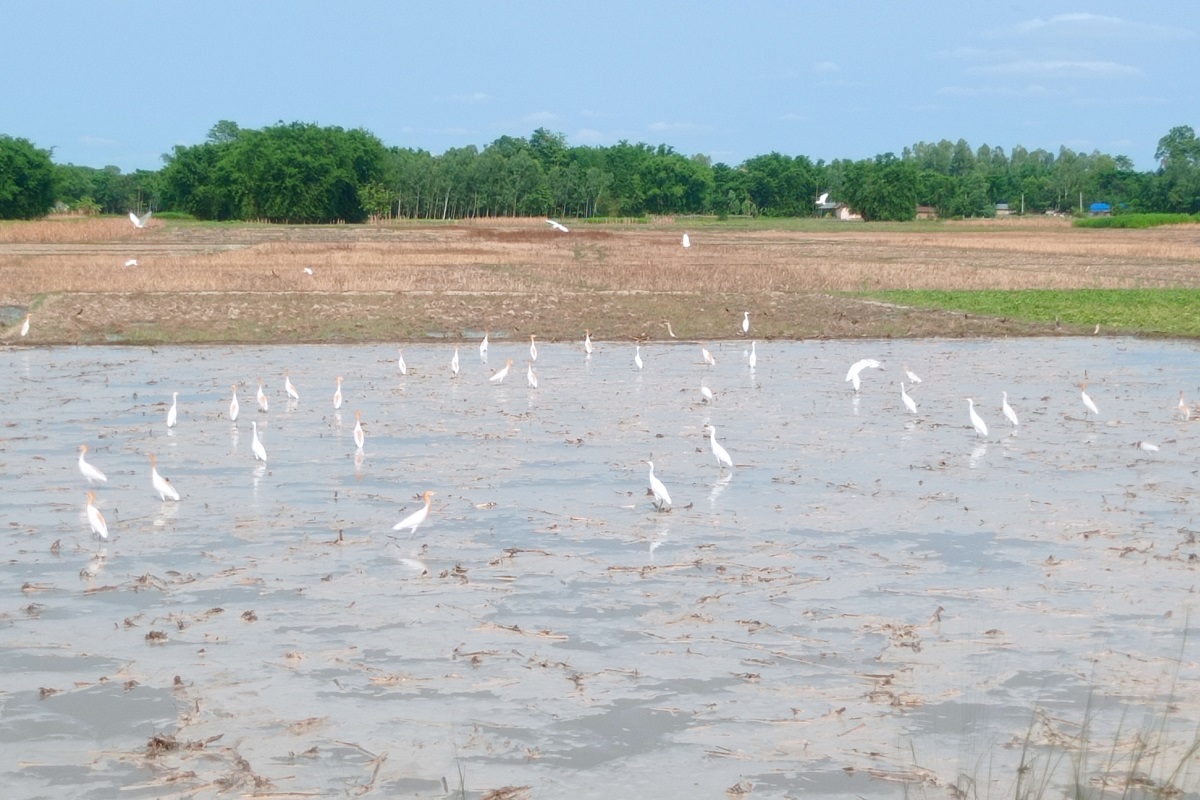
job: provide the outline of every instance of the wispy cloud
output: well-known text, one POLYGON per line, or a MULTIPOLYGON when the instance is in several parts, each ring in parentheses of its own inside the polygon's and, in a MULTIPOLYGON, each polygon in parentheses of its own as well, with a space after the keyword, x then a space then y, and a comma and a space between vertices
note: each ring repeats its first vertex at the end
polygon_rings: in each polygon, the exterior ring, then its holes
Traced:
POLYGON ((89 135, 84 135, 79 137, 78 141, 82 144, 91 147, 108 147, 117 145, 118 141, 113 139, 89 135))
POLYGON ((683 122, 674 122, 670 123, 660 121, 652 123, 648 126, 649 130, 656 133, 667 133, 688 134, 703 133, 711 130, 711 126, 693 123, 683 122))
POLYGON ((591 128, 583 128, 576 131, 572 138, 575 141, 586 144, 595 144, 605 141, 606 138, 602 132, 591 128))
POLYGON ((812 71, 819 73, 834 73, 840 71, 840 67, 835 63, 831 61, 821 61, 813 64, 812 67, 812 71))
POLYGON ((482 92, 474 92, 474 93, 451 95, 444 98, 445 102, 464 104, 475 104, 491 102, 494 98, 489 94, 482 92))
POLYGON ((935 93, 942 96, 961 97, 1033 97, 1048 96, 1054 93, 1046 87, 1036 84, 1030 84, 1024 87, 972 86, 947 86, 937 89, 935 93))
POLYGON ((994 65, 968 68, 969 73, 988 75, 1029 75, 1056 78, 1113 78, 1138 76, 1143 73, 1138 67, 1109 61, 1065 60, 1045 60, 1023 59, 994 65))
POLYGON ((547 111, 540 111, 522 116, 521 121, 526 124, 536 124, 538 125, 556 122, 560 118, 557 114, 547 111))
POLYGON ((1019 23, 1016 27, 1017 32, 1024 35, 1095 38, 1100 37, 1148 39, 1180 39, 1195 36, 1194 32, 1183 28, 1147 23, 1133 22, 1114 16, 1086 13, 1063 13, 1046 19, 1036 18, 1019 23))

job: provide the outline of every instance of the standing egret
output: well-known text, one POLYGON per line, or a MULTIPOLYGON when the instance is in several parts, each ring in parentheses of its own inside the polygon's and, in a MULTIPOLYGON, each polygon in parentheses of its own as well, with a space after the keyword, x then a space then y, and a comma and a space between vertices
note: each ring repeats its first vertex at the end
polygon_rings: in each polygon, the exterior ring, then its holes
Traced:
POLYGON ((714 400, 714 394, 710 388, 702 383, 700 388, 700 392, 704 401, 711 404, 714 400))
POLYGON ((706 424, 705 429, 709 434, 711 450, 718 462, 719 466, 723 468, 727 465, 731 470, 733 467, 733 463, 729 454, 723 446, 717 442, 715 427, 710 424, 706 424))
POLYGON ((87 498, 86 513, 92 532, 96 533, 101 539, 108 539, 108 528, 105 520, 102 514, 94 505, 95 496, 94 492, 88 491, 87 498))
POLYGON ((741 323, 741 327, 743 335, 747 335, 750 327, 749 312, 745 310, 743 319, 741 323))
POLYGON ((752 345, 750 354, 748 362, 750 370, 753 371, 756 367, 757 360, 756 351, 756 342, 752 340, 752 345))
POLYGON ((527 368, 527 383, 532 388, 537 388, 538 384, 537 377, 533 369, 532 362, 530 362, 527 368))
POLYGON ((683 248, 690 248, 690 239, 689 234, 685 232, 682 236, 681 240, 681 244, 683 248))
POLYGON ((904 404, 910 413, 915 414, 917 413, 917 405, 911 396, 906 392, 904 382, 900 381, 901 397, 904 404))
POLYGON ((489 337, 488 332, 485 328, 485 334, 482 341, 479 346, 480 359, 486 362, 487 358, 489 343, 489 337))
POLYGON ((140 217, 130 210, 129 214, 129 218, 136 228, 141 229, 145 228, 152 214, 152 211, 147 211, 146 214, 140 217))
POLYGON ((26 337, 30 331, 31 314, 28 312, 22 324, 20 332, 20 337, 26 337))
POLYGON ((668 333, 671 338, 677 338, 672 329, 671 325, 669 321, 664 321, 664 325, 666 326, 668 333))
POLYGON ((291 400, 298 401, 299 397, 298 391, 294 385, 290 380, 290 376, 289 371, 285 370, 285 391, 287 395, 291 400))
POLYGON ((166 423, 168 428, 172 428, 176 425, 177 419, 177 402, 178 392, 173 392, 172 399, 172 403, 167 413, 166 423))
POLYGON ((343 401, 342 388, 343 379, 342 376, 337 376, 336 381, 337 386, 333 398, 333 405, 336 411, 340 409, 343 401))
POLYGON ((715 359, 709 350, 702 344, 701 346, 702 352, 702 359, 704 363, 710 367, 715 365, 715 359))
POLYGON ((1086 382, 1081 384, 1081 399, 1087 411, 1098 417, 1099 412, 1096 405, 1087 393, 1086 388, 1086 382))
POLYGON ((551 219, 546 219, 545 222, 551 226, 555 230, 563 233, 567 233, 570 231, 567 227, 556 221, 551 219))
POLYGON ((1148 452, 1158 452, 1160 449, 1158 445, 1147 441, 1139 441, 1134 445, 1143 451, 1148 452))
POLYGON ((1184 421, 1190 421, 1190 407, 1185 401, 1184 396, 1184 392, 1182 389, 1179 394, 1179 399, 1177 407, 1180 415, 1184 421))
POLYGON ((138 267, 138 259, 128 259, 124 264, 125 267, 138 267))
POLYGON ((640 344, 635 347, 635 355, 634 362, 638 370, 643 370, 643 361, 640 355, 640 344))
POLYGON ((258 388, 256 394, 256 398, 260 412, 267 412, 269 407, 268 401, 263 388, 263 381, 261 377, 258 380, 258 388))
POLYGON ((671 499, 665 486, 659 478, 654 475, 654 466, 652 461, 648 460, 646 462, 649 466, 649 482, 650 488, 655 500, 656 508, 661 511, 667 506, 672 505, 671 499))
POLYGON ((490 377, 489 381, 497 384, 502 383, 507 376, 512 363, 512 359, 506 359, 505 366, 498 370, 490 377))
POLYGON ((530 358, 533 362, 537 360, 538 353, 535 342, 536 334, 530 334, 530 346, 529 348, 530 358))
POLYGON ((159 493, 162 501, 165 502, 168 497, 176 501, 180 501, 180 495, 170 482, 159 473, 156 467, 156 458, 155 454, 149 454, 149 459, 151 467, 151 481, 154 491, 159 493))
POLYGON ((585 352, 589 357, 593 352, 593 346, 592 341, 590 335, 590 330, 585 329, 585 335, 584 346, 585 352))
POLYGON ((312 268, 310 267, 305 267, 303 270, 304 273, 309 276, 313 276, 314 272, 312 268))
POLYGON ((456 346, 450 364, 452 374, 456 377, 459 373, 460 366, 458 349, 456 346))
POLYGON ((919 384, 923 380, 906 365, 904 365, 903 369, 911 384, 919 384))
POLYGON ((240 407, 237 395, 237 384, 231 384, 231 390, 232 396, 229 408, 229 415, 232 422, 236 422, 239 413, 240 407))
POLYGON ((361 420, 361 411, 355 411, 356 424, 353 430, 353 436, 357 451, 361 453, 363 450, 365 439, 365 435, 361 420))
POLYGON ((986 424, 974 409, 973 398, 966 398, 969 405, 969 414, 973 427, 980 436, 984 437, 988 437, 988 429, 986 424))
POLYGON ((85 455, 88 450, 88 444, 83 444, 79 446, 80 453, 78 461, 78 466, 80 471, 87 480, 89 485, 94 481, 106 482, 107 478, 105 474, 85 460, 85 455))
POLYGON ((846 376, 845 381, 852 382, 855 393, 858 393, 861 385, 860 373, 867 368, 877 369, 881 368, 880 362, 874 359, 861 359, 853 364, 849 369, 846 376))
POLYGON ((1017 428, 1019 424, 1017 416, 1008 401, 1007 395, 1007 391, 1002 391, 1002 411, 1004 415, 1010 422, 1013 428, 1017 428))
POLYGON ((257 431, 257 422, 252 420, 252 451, 256 461, 261 461, 265 463, 267 459, 265 449, 258 436, 257 431))
POLYGON ((430 510, 430 497, 437 493, 428 490, 423 493, 424 506, 406 517, 393 526, 393 530, 399 531, 407 528, 411 529, 411 532, 414 536, 418 528, 427 518, 430 510))
POLYGON ((407 375, 407 366, 405 360, 403 356, 402 349, 398 349, 398 356, 397 363, 398 369, 401 375, 407 375))

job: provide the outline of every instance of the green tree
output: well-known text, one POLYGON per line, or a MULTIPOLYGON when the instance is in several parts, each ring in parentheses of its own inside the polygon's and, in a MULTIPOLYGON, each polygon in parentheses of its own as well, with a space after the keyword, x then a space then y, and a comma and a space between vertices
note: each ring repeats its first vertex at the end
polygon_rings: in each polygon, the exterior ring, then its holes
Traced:
POLYGON ((910 221, 916 216, 917 179, 916 167, 912 162, 899 159, 888 152, 871 160, 862 160, 845 166, 842 198, 867 221, 910 221))
POLYGON ((55 200, 56 174, 49 152, 36 147, 26 139, 0 135, 0 219, 31 219, 45 215, 53 206, 55 200))

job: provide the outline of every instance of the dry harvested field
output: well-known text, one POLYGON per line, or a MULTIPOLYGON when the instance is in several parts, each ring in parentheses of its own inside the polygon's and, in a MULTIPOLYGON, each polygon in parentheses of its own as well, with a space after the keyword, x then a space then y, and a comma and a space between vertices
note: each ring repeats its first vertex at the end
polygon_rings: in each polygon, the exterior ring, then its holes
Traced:
POLYGON ((1066 220, 1038 219, 883 228, 841 223, 774 230, 715 226, 690 229, 692 247, 680 247, 681 224, 575 226, 565 235, 536 220, 361 226, 207 225, 156 221, 138 231, 121 218, 0 224, 0 306, 5 307, 3 339, 11 342, 26 308, 37 318, 29 343, 296 342, 409 341, 476 338, 489 328, 494 338, 538 336, 547 341, 581 338, 585 327, 599 340, 668 339, 666 320, 680 338, 709 339, 736 337, 743 310, 750 310, 757 339, 1019 335, 1073 332, 1002 319, 897 307, 840 294, 878 289, 1028 289, 1200 287, 1200 232, 1195 225, 1136 230, 1076 230, 1066 220))

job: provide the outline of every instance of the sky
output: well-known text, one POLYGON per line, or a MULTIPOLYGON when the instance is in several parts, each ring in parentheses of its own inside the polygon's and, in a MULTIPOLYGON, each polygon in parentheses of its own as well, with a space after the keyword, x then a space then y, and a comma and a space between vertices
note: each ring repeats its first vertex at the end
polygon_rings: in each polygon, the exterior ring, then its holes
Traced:
POLYGON ((1138 170, 1153 170, 1157 141, 1176 125, 1200 126, 1200 1, 1066 3, 1055 0, 978 2, 959 0, 728 3, 612 0, 602 3, 524 2, 271 2, 127 3, 20 0, 5 5, 0 34, 0 132, 52 150, 55 162, 131 170, 160 168, 172 147, 202 143, 213 124, 230 119, 245 129, 296 121, 370 130, 387 145, 441 152, 466 145, 484 146, 503 135, 527 137, 540 126, 565 136, 569 146, 643 142, 733 165, 771 151, 823 160, 868 158, 922 142, 964 139, 973 147, 1068 149, 1129 156, 1138 170))

